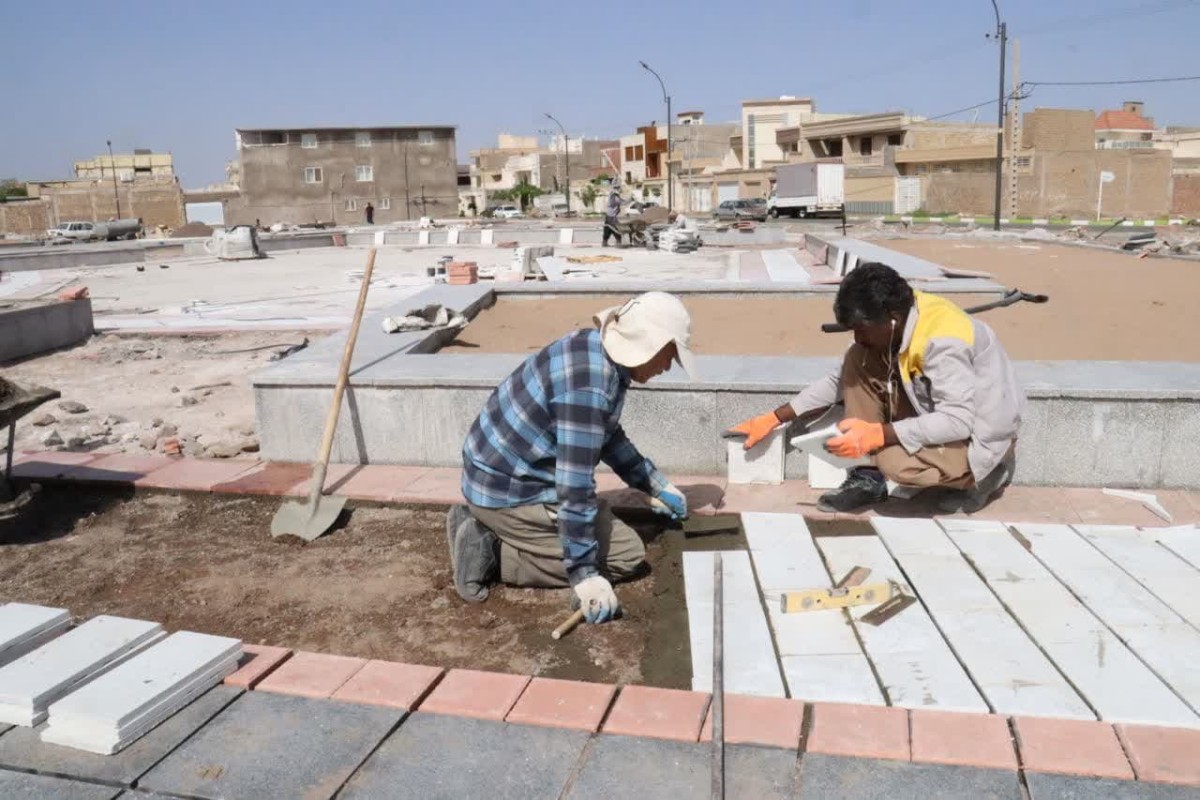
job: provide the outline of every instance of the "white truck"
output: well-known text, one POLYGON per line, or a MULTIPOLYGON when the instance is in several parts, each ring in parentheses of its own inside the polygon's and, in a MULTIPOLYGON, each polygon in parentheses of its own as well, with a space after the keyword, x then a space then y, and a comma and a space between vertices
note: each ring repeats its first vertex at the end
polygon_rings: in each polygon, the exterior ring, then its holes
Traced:
POLYGON ((48 244, 62 244, 76 242, 105 241, 115 241, 119 239, 135 239, 142 231, 141 219, 126 219, 103 222, 77 221, 63 222, 53 228, 46 230, 48 244))
POLYGON ((774 219, 784 215, 801 218, 822 215, 840 216, 844 208, 844 164, 812 162, 777 166, 775 191, 768 200, 768 212, 774 219))

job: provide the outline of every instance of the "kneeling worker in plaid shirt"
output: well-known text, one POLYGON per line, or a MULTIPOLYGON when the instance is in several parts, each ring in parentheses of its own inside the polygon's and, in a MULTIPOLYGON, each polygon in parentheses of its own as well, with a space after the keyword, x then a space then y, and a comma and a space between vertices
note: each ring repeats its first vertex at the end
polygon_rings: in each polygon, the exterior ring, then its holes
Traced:
POLYGON ((614 517, 609 506, 597 498, 595 468, 603 461, 630 486, 651 495, 654 509, 676 520, 687 517, 686 498, 628 439, 619 422, 630 382, 644 383, 668 370, 676 360, 693 379, 696 375, 690 345, 690 316, 678 298, 664 292, 650 292, 595 315, 595 328, 573 331, 529 358, 496 388, 469 432, 463 450, 462 490, 468 505, 451 508, 447 529, 456 590, 467 601, 480 602, 487 598, 489 584, 498 580, 516 586, 556 588, 571 586, 590 623, 607 622, 620 610, 611 582, 631 577, 645 559, 644 545, 634 530, 614 517))

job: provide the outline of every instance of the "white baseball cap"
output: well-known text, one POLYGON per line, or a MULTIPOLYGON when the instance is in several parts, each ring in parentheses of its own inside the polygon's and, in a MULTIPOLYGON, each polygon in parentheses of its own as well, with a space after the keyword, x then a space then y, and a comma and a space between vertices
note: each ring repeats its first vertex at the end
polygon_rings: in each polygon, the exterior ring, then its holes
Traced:
POLYGON ((678 362, 692 380, 698 379, 694 356, 690 348, 690 315, 681 301, 672 294, 656 291, 642 294, 619 306, 606 309, 595 315, 594 320, 601 333, 602 342, 606 352, 616 363, 628 367, 636 367, 648 362, 669 343, 675 343, 678 362))

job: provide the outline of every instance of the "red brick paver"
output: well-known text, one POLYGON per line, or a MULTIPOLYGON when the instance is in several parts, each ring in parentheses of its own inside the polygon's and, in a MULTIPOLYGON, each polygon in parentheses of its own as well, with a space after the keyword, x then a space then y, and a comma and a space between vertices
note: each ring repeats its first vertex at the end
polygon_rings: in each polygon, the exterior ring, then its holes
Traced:
POLYGON ((807 744, 807 752, 814 753, 908 761, 910 757, 908 713, 904 708, 824 703, 817 703, 812 706, 813 721, 807 744))
POLYGON ((115 484, 133 484, 137 480, 174 463, 178 460, 164 455, 147 454, 143 455, 121 453, 100 456, 80 467, 73 475, 73 479, 115 484))
MULTIPOLYGON (((14 459, 13 473, 14 477, 37 480, 42 479, 74 479, 80 467, 93 461, 98 457, 92 453, 80 453, 61 451, 38 451, 18 454, 14 459)), ((0 460, 0 468, 4 462, 0 460)))
POLYGON ((1006 717, 989 714, 926 710, 912 710, 911 715, 911 757, 914 762, 944 764, 1016 770, 1018 765, 1015 751, 1006 717))
POLYGON ((1097 721, 1018 717, 1014 721, 1023 768, 1029 771, 1072 774, 1130 780, 1134 778, 1133 771, 1111 724, 1097 721))
MULTIPOLYGON (((308 492, 310 479, 312 475, 312 465, 288 462, 261 462, 260 464, 214 487, 213 491, 241 494, 284 496, 305 496, 308 492)), ((324 486, 326 493, 330 493, 329 487, 335 484, 350 473, 354 466, 345 464, 329 464, 324 486)))
POLYGON ((395 494, 394 499, 398 502, 449 504, 463 502, 461 486, 461 472, 457 469, 431 469, 395 494))
POLYGON ((225 684, 253 689, 273 670, 292 655, 292 651, 286 648, 255 645, 243 645, 243 655, 238 663, 238 670, 223 680, 225 684))
MULTIPOLYGON (((792 749, 798 749, 805 707, 802 701, 782 698, 727 694, 724 699, 724 742, 732 744, 750 744, 792 749)), ((713 720, 711 704, 700 737, 700 741, 711 741, 713 720)))
POLYGON ((330 696, 334 700, 407 709, 415 707, 442 674, 442 668, 386 661, 371 660, 330 696))
POLYGON ((534 677, 506 718, 508 722, 584 730, 594 732, 598 731, 604 716, 612 702, 617 689, 614 685, 534 677))
POLYGON ((263 679, 257 686, 257 690, 315 698, 328 698, 343 685, 367 663, 365 659, 307 652, 298 652, 263 679))
POLYGON ((604 733, 621 734, 697 742, 710 698, 708 694, 694 692, 638 686, 625 686, 621 691, 603 727, 604 733))
MULTIPOLYGON (((382 502, 392 502, 405 488, 430 471, 428 467, 393 465, 358 465, 352 467, 345 475, 335 481, 326 479, 326 493, 354 499, 382 502)), ((306 488, 308 484, 302 482, 302 488, 306 488)))
POLYGON ((257 466, 261 462, 250 459, 231 459, 227 460, 180 458, 172 459, 173 463, 136 480, 134 485, 140 488, 153 488, 180 491, 210 492, 219 484, 233 479, 242 473, 257 466))
POLYGON ((506 717, 530 681, 530 676, 513 675, 475 670, 455 669, 450 671, 419 706, 420 711, 473 717, 500 721, 506 717))
POLYGON ((1200 785, 1200 729, 1190 729, 1120 724, 1116 729, 1125 747, 1137 778, 1144 781, 1154 781, 1190 785, 1200 785))

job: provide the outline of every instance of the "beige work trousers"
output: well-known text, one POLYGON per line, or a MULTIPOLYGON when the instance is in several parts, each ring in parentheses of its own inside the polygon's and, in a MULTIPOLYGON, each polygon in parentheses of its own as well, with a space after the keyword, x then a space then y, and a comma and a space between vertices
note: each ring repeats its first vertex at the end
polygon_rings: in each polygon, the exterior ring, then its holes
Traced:
MULTIPOLYGON (((846 352, 842 372, 842 389, 847 417, 877 423, 890 423, 917 415, 900 381, 898 366, 893 366, 890 392, 888 362, 884 356, 855 344, 846 352)), ((875 455, 876 466, 886 478, 901 485, 925 488, 942 487, 961 490, 975 486, 968 460, 968 440, 920 449, 911 456, 900 444, 886 447, 875 455)))
MULTIPOLYGON (((561 588, 569 585, 563 561, 563 549, 558 530, 557 505, 534 504, 509 508, 495 509, 469 505, 470 512, 476 520, 494 532, 500 541, 500 578, 503 583, 516 586, 543 588, 561 588)), ((635 531, 613 515, 608 503, 600 500, 595 525, 595 533, 599 546, 599 571, 613 583, 632 577, 645 558, 644 544, 635 531)))

